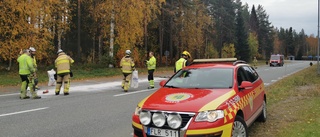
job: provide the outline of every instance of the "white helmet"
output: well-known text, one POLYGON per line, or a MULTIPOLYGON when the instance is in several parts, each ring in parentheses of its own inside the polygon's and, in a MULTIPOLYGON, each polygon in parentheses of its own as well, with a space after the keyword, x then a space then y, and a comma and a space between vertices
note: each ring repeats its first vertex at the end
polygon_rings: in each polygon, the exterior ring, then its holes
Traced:
POLYGON ((59 53, 63 52, 62 48, 61 50, 60 48, 57 52, 58 55, 59 53))
POLYGON ((129 54, 130 56, 131 52, 130 50, 126 50, 125 52, 128 56, 129 54))
POLYGON ((28 49, 32 52, 35 52, 37 50, 33 47, 31 47, 28 49))

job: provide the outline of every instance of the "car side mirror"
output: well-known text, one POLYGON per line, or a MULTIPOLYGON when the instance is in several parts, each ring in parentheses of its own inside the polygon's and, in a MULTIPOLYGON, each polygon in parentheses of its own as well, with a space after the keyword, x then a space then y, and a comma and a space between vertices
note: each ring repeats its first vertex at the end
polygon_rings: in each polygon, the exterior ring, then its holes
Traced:
POLYGON ((163 87, 167 81, 168 80, 163 80, 158 84, 162 87, 163 87))
POLYGON ((250 89, 254 86, 253 85, 251 82, 247 81, 242 81, 242 82, 239 88, 239 89, 243 90, 241 89, 250 89))

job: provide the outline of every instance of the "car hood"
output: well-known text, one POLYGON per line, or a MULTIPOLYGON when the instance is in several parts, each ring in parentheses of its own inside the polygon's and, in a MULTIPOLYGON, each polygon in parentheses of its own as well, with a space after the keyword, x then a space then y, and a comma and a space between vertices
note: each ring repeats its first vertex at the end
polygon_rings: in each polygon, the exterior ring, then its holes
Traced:
POLYGON ((217 109, 219 105, 220 105, 224 102, 229 98, 235 95, 235 91, 232 89, 193 89, 171 88, 167 88, 163 87, 145 99, 141 102, 140 102, 142 109, 155 110, 171 111, 190 112, 196 112, 208 110, 212 110, 217 109))

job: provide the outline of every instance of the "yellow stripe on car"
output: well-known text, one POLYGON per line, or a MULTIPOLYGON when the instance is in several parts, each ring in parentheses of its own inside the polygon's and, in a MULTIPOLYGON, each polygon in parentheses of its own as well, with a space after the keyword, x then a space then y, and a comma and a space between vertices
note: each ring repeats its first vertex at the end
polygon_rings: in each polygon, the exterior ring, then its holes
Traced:
POLYGON ((151 95, 149 95, 149 96, 144 98, 143 100, 139 102, 138 107, 140 107, 140 109, 145 102, 151 95))
POLYGON ((137 123, 133 121, 132 124, 133 126, 137 128, 142 130, 142 125, 137 123))
POLYGON ((215 133, 223 131, 223 135, 226 137, 230 137, 231 135, 231 131, 233 123, 228 123, 230 124, 226 124, 222 126, 214 128, 203 129, 195 130, 187 130, 186 134, 189 135, 195 135, 206 134, 215 133))
POLYGON ((235 95, 237 93, 233 90, 230 91, 216 99, 203 106, 199 111, 199 112, 209 110, 214 110, 229 98, 235 95))

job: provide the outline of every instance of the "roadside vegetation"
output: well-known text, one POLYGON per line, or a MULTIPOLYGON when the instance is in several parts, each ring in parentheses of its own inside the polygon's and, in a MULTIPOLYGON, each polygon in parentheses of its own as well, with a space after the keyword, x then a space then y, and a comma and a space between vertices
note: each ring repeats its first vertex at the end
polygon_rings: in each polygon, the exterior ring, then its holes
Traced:
POLYGON ((249 136, 254 137, 316 137, 320 136, 320 116, 319 112, 320 110, 320 75, 317 74, 317 66, 315 65, 288 77, 284 78, 281 80, 267 87, 266 86, 267 96, 267 113, 268 118, 266 123, 255 122, 254 126, 250 127, 249 132, 249 136))

